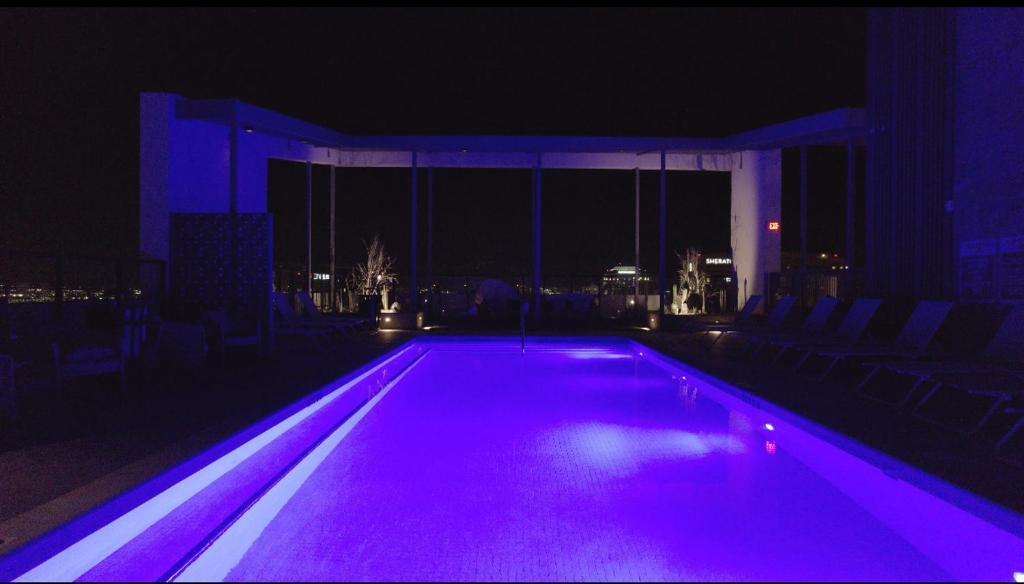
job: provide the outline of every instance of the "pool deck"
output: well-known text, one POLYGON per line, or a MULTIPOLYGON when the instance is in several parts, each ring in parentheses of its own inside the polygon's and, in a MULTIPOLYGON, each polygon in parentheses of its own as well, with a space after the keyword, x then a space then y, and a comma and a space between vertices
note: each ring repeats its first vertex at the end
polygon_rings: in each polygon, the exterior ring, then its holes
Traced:
MULTIPOLYGON (((238 354, 221 367, 162 371, 148 380, 143 393, 120 398, 107 380, 84 381, 63 400, 29 403, 20 418, 0 430, 0 467, 15 470, 0 476, 0 554, 10 550, 201 451, 301 397, 414 337, 414 333, 391 332, 360 335, 338 346, 335 352, 312 353, 299 346, 282 346, 271 360, 238 354)), ((736 359, 725 342, 708 355, 678 334, 634 331, 600 334, 631 337, 683 362, 695 366, 795 412, 1022 513, 1024 470, 990 460, 981 441, 973 440, 904 415, 887 406, 858 398, 839 383, 819 383, 786 373, 736 359)), ((549 331, 553 335, 574 333, 549 331)))

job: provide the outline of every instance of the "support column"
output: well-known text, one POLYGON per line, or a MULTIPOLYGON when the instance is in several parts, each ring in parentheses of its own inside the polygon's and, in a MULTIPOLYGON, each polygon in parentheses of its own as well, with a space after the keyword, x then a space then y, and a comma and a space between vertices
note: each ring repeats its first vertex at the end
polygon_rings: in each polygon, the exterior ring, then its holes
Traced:
POLYGON ((312 161, 306 161, 306 185, 305 200, 306 204, 305 223, 306 245, 306 272, 305 291, 312 293, 312 239, 311 235, 312 215, 312 161))
POLYGON ((643 309, 641 309, 639 296, 640 296, 640 213, 640 171, 638 166, 634 169, 635 181, 635 201, 634 230, 635 234, 634 241, 634 300, 635 308, 638 313, 646 313, 646 301, 643 309))
POLYGON ((412 151, 411 168, 411 214, 410 237, 410 295, 409 300, 411 307, 414 311, 418 309, 417 258, 417 242, 418 176, 417 153, 412 151))
POLYGON ((799 287, 797 291, 798 297, 802 306, 803 294, 807 278, 807 167, 807 145, 800 145, 800 252, 799 275, 799 287))
MULTIPOLYGON (((769 230, 769 223, 780 221, 781 209, 781 150, 745 151, 736 154, 731 176, 731 213, 732 217, 731 242, 733 253, 733 267, 736 272, 738 299, 737 308, 741 308, 752 294, 767 295, 771 273, 779 272, 781 268, 781 230, 769 230)), ((795 220, 791 228, 797 230, 795 220)), ((762 305, 758 305, 758 312, 762 311, 762 305)))
POLYGON ((427 274, 428 296, 429 305, 428 310, 432 312, 435 308, 434 288, 433 261, 433 203, 434 199, 433 190, 433 168, 428 166, 427 173, 427 193, 428 197, 427 206, 427 274))
POLYGON ((660 163, 659 210, 659 263, 658 276, 659 298, 659 314, 664 314, 665 300, 666 266, 666 152, 661 150, 660 163))
POLYGON ((330 200, 329 235, 329 254, 330 260, 329 279, 330 301, 326 304, 331 312, 336 312, 338 309, 336 298, 337 291, 336 278, 336 244, 335 240, 336 236, 336 167, 332 165, 330 168, 329 193, 330 200))
POLYGON ((541 210, 542 197, 541 193, 542 177, 542 165, 541 154, 538 153, 533 171, 532 216, 533 226, 533 318, 535 323, 539 323, 541 319, 541 239, 542 235, 541 210))
POLYGON ((229 142, 230 155, 229 164, 229 212, 232 214, 237 213, 238 207, 238 142, 237 103, 233 104, 231 112, 231 118, 229 142))
POLYGON ((855 260, 855 204, 856 182, 855 174, 856 154, 856 148, 853 138, 847 140, 847 170, 846 199, 846 262, 850 269, 853 268, 855 260))

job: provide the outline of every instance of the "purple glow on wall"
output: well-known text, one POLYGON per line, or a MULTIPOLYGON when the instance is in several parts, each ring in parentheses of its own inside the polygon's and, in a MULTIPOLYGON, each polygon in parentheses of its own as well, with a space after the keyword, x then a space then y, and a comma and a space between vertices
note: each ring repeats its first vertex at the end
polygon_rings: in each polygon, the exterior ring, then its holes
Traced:
POLYGON ((182 504, 193 518, 220 505, 228 507, 230 519, 211 536, 189 533, 194 524, 161 519, 133 526, 138 535, 85 567, 66 553, 54 556, 21 579, 58 576, 62 579, 293 580, 640 580, 981 579, 1012 580, 1024 554, 1020 517, 855 444, 644 348, 622 341, 532 339, 524 356, 516 340, 415 340, 400 364, 395 359, 338 384, 372 398, 349 414, 324 408, 251 455, 267 484, 238 509, 238 497, 212 496, 240 489, 241 477, 227 473, 182 504), (171 555, 177 568, 146 571, 154 556, 171 555), (197 542, 180 549, 161 539, 167 534, 197 542))

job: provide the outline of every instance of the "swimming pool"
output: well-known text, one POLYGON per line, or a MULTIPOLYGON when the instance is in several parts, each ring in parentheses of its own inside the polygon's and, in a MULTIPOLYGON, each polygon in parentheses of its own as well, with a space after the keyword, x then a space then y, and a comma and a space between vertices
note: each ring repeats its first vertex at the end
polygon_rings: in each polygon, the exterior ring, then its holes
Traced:
POLYGON ((235 437, 0 560, 0 580, 36 580, 1012 580, 1024 570, 1024 522, 1020 516, 800 418, 627 339, 530 339, 523 355, 517 338, 436 338, 416 339, 235 437))

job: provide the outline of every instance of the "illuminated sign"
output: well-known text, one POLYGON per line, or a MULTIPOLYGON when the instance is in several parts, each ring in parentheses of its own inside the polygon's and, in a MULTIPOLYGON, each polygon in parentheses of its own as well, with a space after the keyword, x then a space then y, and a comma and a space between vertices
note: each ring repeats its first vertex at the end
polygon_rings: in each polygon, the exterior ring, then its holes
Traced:
POLYGON ((705 259, 705 263, 709 265, 732 265, 732 258, 720 258, 710 257, 705 259))
POLYGON ((322 273, 315 273, 314 271, 313 276, 313 280, 330 280, 330 274, 322 273))
POLYGON ((780 231, 781 226, 779 221, 769 221, 767 225, 768 230, 771 231, 776 232, 780 231))

